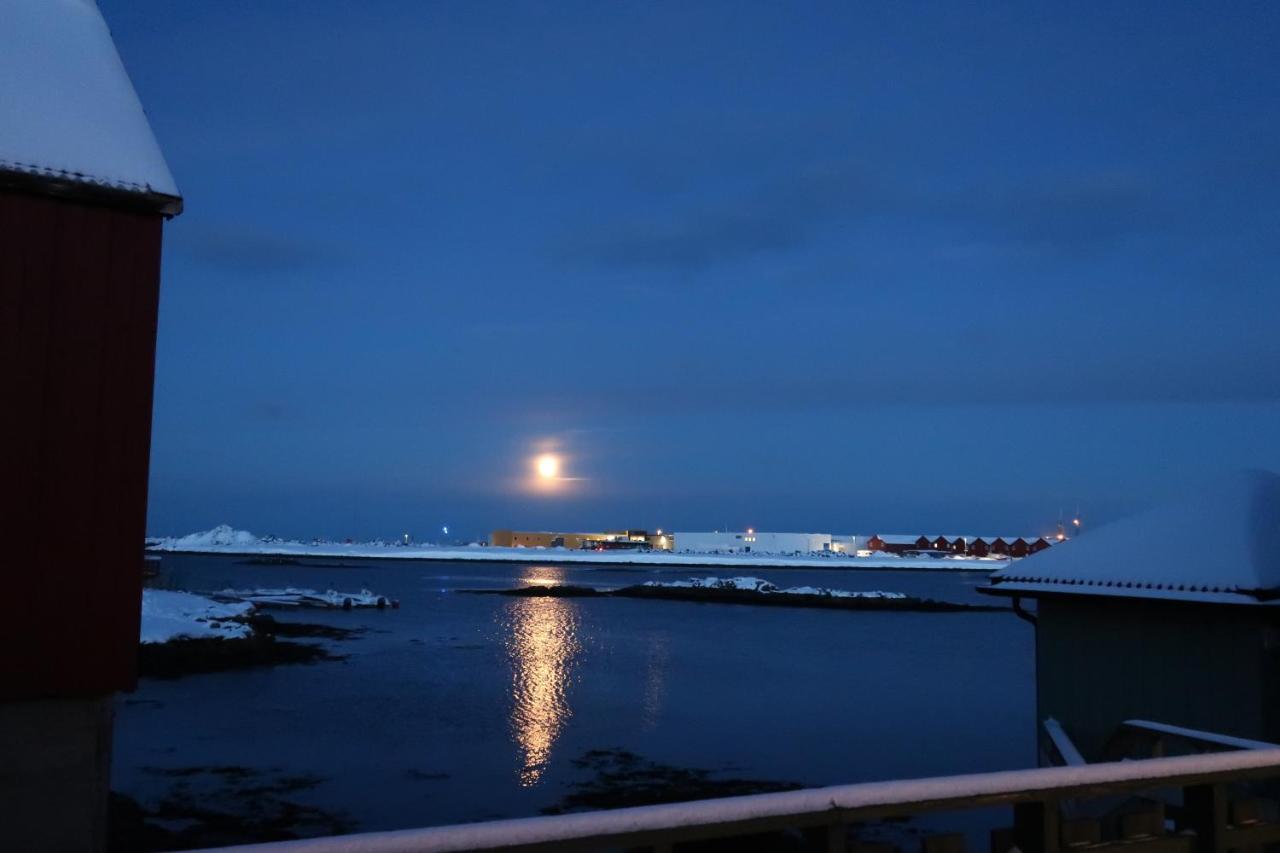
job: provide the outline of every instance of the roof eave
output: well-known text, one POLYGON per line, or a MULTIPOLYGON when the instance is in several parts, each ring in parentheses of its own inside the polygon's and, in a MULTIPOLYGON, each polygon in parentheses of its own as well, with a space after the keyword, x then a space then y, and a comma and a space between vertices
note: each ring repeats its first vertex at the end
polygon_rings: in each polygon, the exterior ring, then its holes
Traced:
POLYGON ((184 206, 182 197, 154 191, 149 188, 135 189, 98 182, 81 175, 40 172, 0 167, 0 189, 48 196, 56 198, 141 213, 152 213, 171 218, 182 213, 184 206))
POLYGON ((1037 584, 998 583, 976 588, 978 592, 989 595, 1012 598, 1103 599, 1109 600, 1148 601, 1185 604, 1271 607, 1280 605, 1280 598, 1262 599, 1255 595, 1236 592, 1201 593, 1166 591, 1154 595, 1145 590, 1121 588, 1077 589, 1065 590, 1037 584))

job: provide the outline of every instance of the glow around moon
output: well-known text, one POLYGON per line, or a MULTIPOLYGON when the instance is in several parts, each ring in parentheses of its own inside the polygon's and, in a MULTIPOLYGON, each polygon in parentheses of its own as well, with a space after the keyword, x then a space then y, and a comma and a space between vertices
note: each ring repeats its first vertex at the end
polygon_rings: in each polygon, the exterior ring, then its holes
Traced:
POLYGON ((576 457, 566 451, 562 443, 551 438, 533 444, 528 455, 522 461, 522 472, 518 475, 519 491, 525 494, 549 496, 562 496, 579 492, 586 480, 578 474, 575 468, 576 457))

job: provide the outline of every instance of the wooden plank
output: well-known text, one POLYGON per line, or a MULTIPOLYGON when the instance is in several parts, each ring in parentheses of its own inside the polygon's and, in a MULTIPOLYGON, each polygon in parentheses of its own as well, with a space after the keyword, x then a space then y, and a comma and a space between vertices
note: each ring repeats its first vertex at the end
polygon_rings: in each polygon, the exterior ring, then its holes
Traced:
POLYGON ((1062 761, 1066 766, 1083 766, 1087 763, 1074 744, 1060 723, 1055 718, 1046 718, 1043 724, 1044 729, 1046 733, 1062 761))
POLYGON ((1222 833, 1222 845, 1224 849, 1235 849, 1280 843, 1280 824, 1258 824, 1249 826, 1225 829, 1222 833))
POLYGON ((921 841, 921 853, 965 853, 965 836, 960 833, 944 833, 926 836, 921 841))
POLYGON ((1092 818, 1078 818, 1070 820, 1064 820, 1061 825, 1061 836, 1063 845, 1067 847, 1087 847, 1099 844, 1101 840, 1101 825, 1099 820, 1092 818))
POLYGON ((1142 810, 1120 815, 1120 837, 1125 840, 1131 840, 1163 836, 1165 816, 1162 803, 1156 803, 1142 810))
POLYGON ((1082 853, 1138 853, 1193 853, 1196 849, 1196 839, 1193 835, 1177 836, 1150 837, 1139 840, 1125 840, 1106 842, 1086 847, 1074 848, 1082 853))
POLYGON ((1198 743, 1234 749, 1271 749, 1280 748, 1280 744, 1226 735, 1220 733, 1194 729, 1141 719, 1130 719, 1122 722, 1121 726, 1130 729, 1159 736, 1170 736, 1198 743))

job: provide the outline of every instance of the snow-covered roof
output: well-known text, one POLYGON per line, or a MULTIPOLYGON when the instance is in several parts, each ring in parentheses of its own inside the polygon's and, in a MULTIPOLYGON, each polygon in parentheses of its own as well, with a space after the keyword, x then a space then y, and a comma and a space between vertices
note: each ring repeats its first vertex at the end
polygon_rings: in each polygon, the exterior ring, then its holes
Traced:
POLYGON ((181 198, 101 14, 93 0, 5 0, 0 5, 0 184, 19 184, 61 194, 84 192, 112 193, 168 214, 181 211, 181 198))
POLYGON ((952 541, 959 539, 970 542, 980 539, 989 544, 1000 538, 1007 543, 1012 543, 1020 539, 1030 543, 1045 537, 1037 536, 979 536, 963 534, 949 535, 909 534, 880 534, 875 537, 888 544, 913 544, 922 537, 932 542, 940 538, 952 541))
POLYGON ((1182 499, 1105 526, 1027 558, 993 574, 987 592, 1012 595, 1083 595, 1191 601, 1207 603, 1280 604, 1280 476, 1270 472, 1239 472, 1182 499))
POLYGON ((874 537, 887 544, 915 544, 922 536, 918 534, 876 534, 874 537))

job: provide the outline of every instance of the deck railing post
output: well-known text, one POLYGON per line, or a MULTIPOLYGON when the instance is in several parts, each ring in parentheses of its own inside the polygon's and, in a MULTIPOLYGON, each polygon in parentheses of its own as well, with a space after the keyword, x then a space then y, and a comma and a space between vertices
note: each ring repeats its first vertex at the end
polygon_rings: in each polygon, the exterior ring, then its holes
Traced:
POLYGON ((1227 817, 1227 806, 1225 788, 1220 784, 1191 785, 1184 789, 1184 807, 1186 827, 1195 831, 1197 839, 1197 853, 1225 853, 1224 836, 1227 817))
POLYGON ((1021 853, 1058 853, 1060 842, 1060 820, 1058 802, 1050 800, 1019 803, 1014 805, 1014 841, 1021 853))
POLYGON ((846 853, 847 849, 847 826, 843 823, 834 823, 828 825, 826 831, 826 847, 827 853, 846 853))

